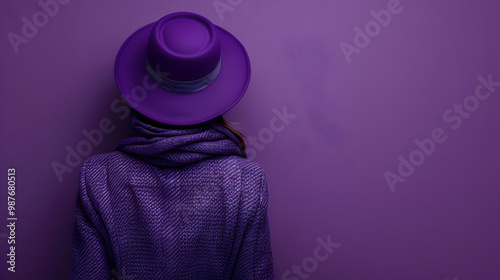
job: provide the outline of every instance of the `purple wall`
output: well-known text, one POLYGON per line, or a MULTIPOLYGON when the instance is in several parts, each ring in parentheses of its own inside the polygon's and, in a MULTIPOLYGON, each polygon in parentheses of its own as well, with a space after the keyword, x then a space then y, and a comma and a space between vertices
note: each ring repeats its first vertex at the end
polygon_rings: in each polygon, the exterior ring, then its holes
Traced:
POLYGON ((127 135, 129 122, 113 76, 114 58, 121 44, 134 30, 171 12, 190 11, 204 15, 239 38, 248 51, 252 64, 252 80, 246 96, 226 116, 249 138, 252 158, 263 166, 267 174, 270 194, 269 209, 276 279, 330 279, 431 280, 500 279, 500 219, 500 69, 500 1, 426 1, 422 0, 332 1, 258 1, 254 0, 178 1, 135 1, 45 0, 47 12, 37 1, 1 0, 0 5, 0 111, 2 189, 0 193, 2 225, 0 229, 0 279, 67 279, 69 267, 71 234, 80 160, 86 158, 84 131, 99 129, 100 122, 112 122, 112 130, 105 133, 102 141, 91 145, 90 155, 112 151, 119 140, 127 135), (15 245, 16 273, 7 271, 8 237, 7 204, 8 168, 16 169, 15 245), (66 157, 71 149, 83 152, 82 158, 66 157))

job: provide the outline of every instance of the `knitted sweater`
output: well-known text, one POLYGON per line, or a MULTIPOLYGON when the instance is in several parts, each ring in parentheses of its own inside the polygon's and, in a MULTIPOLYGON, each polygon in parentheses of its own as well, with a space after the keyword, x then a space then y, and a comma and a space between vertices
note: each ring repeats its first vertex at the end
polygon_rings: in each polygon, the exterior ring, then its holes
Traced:
POLYGON ((245 154, 240 152, 238 139, 229 130, 213 121, 197 128, 169 129, 159 128, 145 123, 133 113, 131 136, 120 142, 114 152, 92 156, 84 162, 81 169, 78 195, 76 201, 76 219, 73 235, 70 279, 135 279, 199 279, 274 279, 270 234, 267 212, 268 194, 265 174, 258 164, 247 159, 245 154))

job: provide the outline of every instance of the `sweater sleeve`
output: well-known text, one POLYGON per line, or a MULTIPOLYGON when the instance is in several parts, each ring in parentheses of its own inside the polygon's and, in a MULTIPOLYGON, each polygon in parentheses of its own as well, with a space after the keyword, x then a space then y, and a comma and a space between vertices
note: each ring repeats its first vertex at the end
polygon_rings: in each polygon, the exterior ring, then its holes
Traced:
POLYGON ((270 229, 267 212, 268 202, 268 192, 265 174, 262 171, 258 202, 254 218, 250 225, 248 230, 243 238, 239 253, 235 265, 232 279, 241 279, 270 280, 274 279, 273 257, 272 255, 270 229))
POLYGON ((70 280, 83 279, 111 279, 112 275, 110 264, 110 259, 102 235, 98 229, 103 227, 102 221, 89 196, 86 180, 86 163, 84 163, 80 172, 79 189, 76 201, 75 220, 72 243, 72 256, 70 272, 70 280))

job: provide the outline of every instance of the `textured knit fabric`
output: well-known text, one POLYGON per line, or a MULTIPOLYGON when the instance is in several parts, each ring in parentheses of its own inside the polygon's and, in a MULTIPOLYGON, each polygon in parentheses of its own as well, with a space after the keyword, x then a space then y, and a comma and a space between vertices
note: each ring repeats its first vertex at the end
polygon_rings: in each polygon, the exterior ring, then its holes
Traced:
POLYGON ((155 127, 140 120, 133 114, 131 136, 117 144, 117 151, 90 157, 82 164, 76 207, 76 221, 73 235, 70 279, 135 279, 260 279, 274 279, 270 232, 267 214, 268 193, 265 174, 259 165, 249 160, 241 153, 239 140, 226 128, 213 121, 195 128, 169 129, 155 127))

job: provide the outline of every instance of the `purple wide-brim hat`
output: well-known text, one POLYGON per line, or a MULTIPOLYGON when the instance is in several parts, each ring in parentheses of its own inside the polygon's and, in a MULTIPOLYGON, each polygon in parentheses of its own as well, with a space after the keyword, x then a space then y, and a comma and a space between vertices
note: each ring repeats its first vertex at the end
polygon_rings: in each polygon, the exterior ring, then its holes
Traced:
POLYGON ((158 21, 147 25, 134 32, 122 45, 117 55, 115 65, 115 76, 118 87, 129 104, 140 113, 158 122, 173 125, 192 125, 202 123, 223 114, 237 104, 248 88, 251 70, 248 55, 243 46, 234 36, 224 29, 213 24, 208 19, 193 13, 179 12, 165 16, 158 21))

